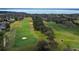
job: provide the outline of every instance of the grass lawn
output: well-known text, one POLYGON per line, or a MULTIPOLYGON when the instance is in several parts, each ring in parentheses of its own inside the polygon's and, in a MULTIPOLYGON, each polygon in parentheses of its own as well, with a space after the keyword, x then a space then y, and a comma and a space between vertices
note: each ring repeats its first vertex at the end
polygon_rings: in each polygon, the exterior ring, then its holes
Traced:
POLYGON ((25 18, 25 19, 21 21, 17 21, 12 24, 11 25, 11 30, 15 30, 16 32, 15 37, 15 41, 13 47, 9 50, 34 50, 36 46, 36 44, 37 44, 39 40, 46 40, 47 37, 45 35, 38 31, 34 31, 32 19, 31 17, 29 17, 25 18), (28 39, 23 40, 22 37, 26 37, 28 39))
POLYGON ((65 45, 69 45, 71 48, 75 48, 79 49, 79 28, 66 28, 60 25, 53 22, 47 22, 47 24, 46 25, 52 28, 55 34, 56 39, 55 37, 56 40, 59 44, 59 49, 61 50, 67 46, 65 45), (63 40, 63 42, 60 41, 63 40))
POLYGON ((17 21, 11 25, 11 28, 16 30, 16 34, 14 35, 16 35, 15 39, 15 43, 12 49, 10 50, 32 50, 36 44, 37 43, 37 39, 36 38, 33 34, 30 27, 30 20, 28 20, 32 18, 29 17, 27 18, 25 18, 25 19, 21 21, 17 21), (23 40, 22 37, 26 37, 28 39, 23 40))

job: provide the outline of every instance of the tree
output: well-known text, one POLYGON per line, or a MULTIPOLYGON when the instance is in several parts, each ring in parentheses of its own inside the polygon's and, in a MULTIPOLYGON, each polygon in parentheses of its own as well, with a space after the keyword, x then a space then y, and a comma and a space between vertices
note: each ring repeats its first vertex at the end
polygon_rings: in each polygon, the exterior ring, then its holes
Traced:
POLYGON ((37 49, 35 50, 42 51, 49 51, 50 49, 48 45, 48 42, 47 42, 43 40, 39 41, 37 45, 37 49))

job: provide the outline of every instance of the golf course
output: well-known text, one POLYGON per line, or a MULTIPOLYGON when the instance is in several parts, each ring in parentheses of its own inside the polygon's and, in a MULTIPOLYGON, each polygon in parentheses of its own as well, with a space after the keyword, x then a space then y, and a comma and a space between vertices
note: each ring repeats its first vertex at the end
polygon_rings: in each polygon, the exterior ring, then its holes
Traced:
MULTIPOLYGON (((46 36, 39 31, 35 31, 33 27, 32 17, 31 19, 31 17, 27 17, 27 18, 22 19, 24 20, 18 21, 17 21, 13 23, 9 26, 12 26, 10 28, 11 30, 15 30, 15 34, 14 43, 12 46, 13 47, 11 47, 7 50, 16 50, 14 51, 18 50, 16 51, 22 50, 26 51, 24 50, 32 51, 30 50, 35 50, 36 48, 37 43, 42 40, 48 40, 46 38, 48 37, 46 36)), ((53 29, 51 30, 53 30, 55 35, 55 39, 58 44, 58 46, 57 50, 61 50, 60 51, 66 48, 67 48, 67 46, 73 49, 76 49, 74 48, 78 49, 79 47, 79 40, 78 42, 79 37, 79 33, 77 32, 79 32, 79 28, 74 29, 68 28, 64 28, 64 27, 53 22, 46 22, 45 25, 51 28, 53 29)))

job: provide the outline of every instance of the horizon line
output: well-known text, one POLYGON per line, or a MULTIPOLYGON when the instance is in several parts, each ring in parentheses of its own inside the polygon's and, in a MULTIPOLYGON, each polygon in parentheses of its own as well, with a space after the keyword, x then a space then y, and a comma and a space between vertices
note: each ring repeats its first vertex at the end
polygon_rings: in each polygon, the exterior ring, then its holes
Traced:
POLYGON ((37 10, 79 10, 79 8, 0 8, 1 10, 5 9, 6 10, 10 9, 8 10, 17 9, 22 9, 20 10, 25 9, 30 10, 28 9, 37 10))

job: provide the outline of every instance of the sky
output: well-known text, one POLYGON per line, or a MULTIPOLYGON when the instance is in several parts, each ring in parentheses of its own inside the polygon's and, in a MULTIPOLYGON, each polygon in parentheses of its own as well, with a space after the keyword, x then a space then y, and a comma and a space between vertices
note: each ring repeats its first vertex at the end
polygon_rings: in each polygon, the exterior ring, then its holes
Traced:
POLYGON ((40 13, 41 14, 41 13, 48 14, 48 13, 57 13, 57 14, 72 14, 72 13, 79 13, 79 0, 2 0, 0 1, 0 11, 17 11, 17 12, 26 12, 26 13, 40 13), (39 8, 49 8, 49 9, 44 10, 44 9, 41 10, 41 9, 39 9, 39 8), (29 10, 28 9, 24 9, 24 8, 35 8, 35 9, 29 9, 29 10), (15 8, 23 8, 23 9, 15 9, 15 8), (60 8, 60 9, 53 9, 53 8, 60 8), (75 11, 74 8, 78 8, 75 11), (65 10, 64 9, 61 9, 61 8, 65 8, 65 10), (4 9, 1 9, 1 8, 4 8, 4 9), (11 9, 11 8, 14 8, 14 9, 11 9), (37 10, 36 8, 38 8, 37 10), (69 10, 71 8, 71 10, 69 10), (50 9, 50 8, 52 8, 50 9), (8 9, 9 8, 9 9, 8 9), (68 8, 68 9, 67 9, 68 8), (52 9, 52 10, 51 10, 52 9))
POLYGON ((34 14, 72 14, 76 13, 79 14, 79 9, 77 8, 0 8, 0 11, 9 11, 22 12, 34 14))

